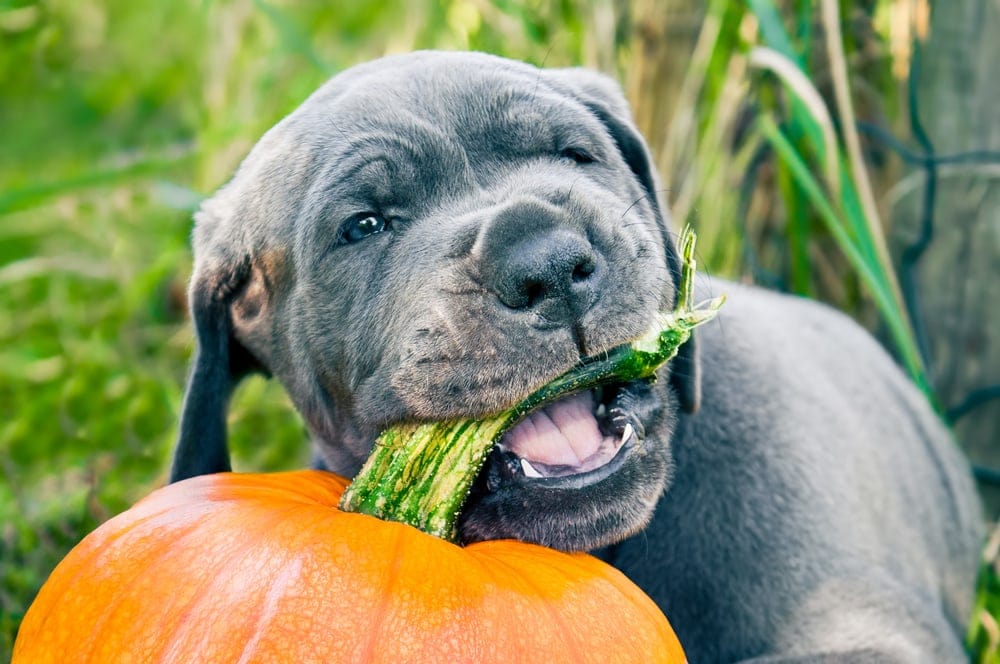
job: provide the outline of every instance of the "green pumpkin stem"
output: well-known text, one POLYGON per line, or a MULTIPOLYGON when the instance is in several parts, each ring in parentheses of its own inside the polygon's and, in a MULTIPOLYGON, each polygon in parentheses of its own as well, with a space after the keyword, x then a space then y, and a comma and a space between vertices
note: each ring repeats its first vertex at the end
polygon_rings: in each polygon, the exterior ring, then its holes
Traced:
POLYGON ((694 251, 696 235, 686 227, 679 239, 682 270, 674 311, 658 316, 649 332, 630 344, 587 359, 531 394, 515 406, 487 418, 398 425, 385 430, 378 438, 367 461, 344 493, 340 505, 341 509, 408 524, 430 534, 454 542, 458 541, 457 522, 462 507, 475 480, 495 443, 527 413, 572 393, 612 382, 617 383, 654 378, 656 370, 676 355, 680 346, 689 339, 693 329, 713 318, 724 301, 723 296, 697 307, 693 306, 694 251))

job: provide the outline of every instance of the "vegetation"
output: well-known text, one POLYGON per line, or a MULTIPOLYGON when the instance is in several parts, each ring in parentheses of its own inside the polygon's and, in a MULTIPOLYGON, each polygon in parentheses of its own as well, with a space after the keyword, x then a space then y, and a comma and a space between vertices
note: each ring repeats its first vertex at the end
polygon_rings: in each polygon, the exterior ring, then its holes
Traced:
MULTIPOLYGON (((0 126, 4 127, 0 160, 0 454, 0 656, 7 654, 25 608, 54 564, 88 531, 165 480, 192 338, 184 307, 192 212, 202 198, 225 181, 254 140, 334 72, 385 53, 424 48, 481 49, 550 66, 589 64, 619 76, 631 98, 641 127, 652 143, 676 220, 690 220, 700 235, 700 262, 712 272, 755 280, 833 302, 881 334, 917 383, 934 399, 923 351, 887 249, 877 197, 898 175, 899 166, 886 152, 857 133, 855 119, 865 120, 892 134, 905 135, 905 84, 912 45, 927 31, 925 16, 903 11, 926 2, 801 0, 647 0, 392 0, 376 3, 315 3, 290 0, 181 0, 151 4, 118 0, 0 0, 0 126)), ((301 467, 309 461, 304 428, 278 386, 253 378, 239 388, 229 418, 235 468, 273 471, 301 467)), ((992 563, 984 568, 983 590, 970 636, 978 661, 998 661, 1000 586, 992 563)))

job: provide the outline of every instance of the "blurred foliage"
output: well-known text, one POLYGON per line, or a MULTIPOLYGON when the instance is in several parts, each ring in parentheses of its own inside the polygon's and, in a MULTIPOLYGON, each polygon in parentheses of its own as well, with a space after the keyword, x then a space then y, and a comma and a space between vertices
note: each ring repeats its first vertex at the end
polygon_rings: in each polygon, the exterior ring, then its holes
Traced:
MULTIPOLYGON (((907 358, 906 312, 892 296, 892 268, 881 259, 858 193, 867 175, 852 162, 837 125, 832 157, 823 135, 823 119, 803 105, 801 92, 775 73, 751 68, 751 48, 765 45, 807 73, 826 109, 834 109, 830 53, 823 50, 817 4, 808 0, 726 2, 721 0, 390 0, 386 2, 332 3, 307 0, 181 0, 142 4, 123 0, 0 0, 0 435, 0 658, 9 652, 18 621, 50 569, 85 533, 165 480, 192 340, 184 308, 192 213, 202 198, 225 181, 256 139, 337 70, 387 53, 429 48, 484 50, 546 66, 586 65, 603 69, 622 80, 658 159, 676 218, 693 220, 701 238, 702 263, 712 271, 764 282, 834 302, 874 328, 886 321, 895 346, 907 358)), ((841 2, 845 29, 842 58, 850 59, 858 115, 891 126, 897 115, 898 82, 916 20, 899 21, 897 0, 841 2)), ((235 468, 273 470, 308 464, 306 432, 279 386, 256 377, 242 384, 228 415, 235 468)), ((987 661, 998 661, 988 624, 969 631, 987 661)), ((985 576, 981 604, 986 620, 998 611, 995 576, 985 576)), ((890 164, 873 177, 890 180, 890 164)))
MULTIPOLYGON (((193 343, 185 312, 184 292, 191 262, 188 246, 192 212, 201 199, 226 180, 254 140, 336 71, 386 53, 423 48, 472 48, 504 53, 541 64, 566 65, 585 60, 584 3, 457 2, 411 1, 348 3, 183 0, 166 3, 136 3, 125 0, 0 1, 0 204, 0 566, 0 660, 9 652, 17 623, 50 569, 87 531, 164 481, 176 425, 186 367, 193 343)), ((306 432, 279 386, 253 378, 239 388, 229 415, 235 467, 274 470, 308 464, 306 432)))
POLYGON ((967 640, 974 655, 973 661, 992 664, 1000 660, 1000 624, 997 619, 1000 615, 1000 526, 995 526, 984 548, 983 557, 983 565, 981 569, 973 621, 969 627, 967 640))

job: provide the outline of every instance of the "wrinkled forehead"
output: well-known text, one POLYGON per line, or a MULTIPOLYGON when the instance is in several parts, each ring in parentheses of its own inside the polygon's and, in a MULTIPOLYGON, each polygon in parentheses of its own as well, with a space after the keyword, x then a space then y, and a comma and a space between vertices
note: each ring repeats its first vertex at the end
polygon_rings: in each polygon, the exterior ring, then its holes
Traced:
POLYGON ((358 137, 376 135, 406 137, 427 133, 437 140, 457 145, 472 159, 498 153, 535 152, 548 146, 574 143, 601 131, 600 123, 581 102, 552 82, 542 69, 481 55, 439 53, 385 59, 354 68, 336 77, 310 97, 289 120, 296 131, 312 133, 308 140, 318 141, 317 130, 329 139, 328 145, 351 149, 358 137))
POLYGON ((462 53, 420 53, 386 58, 356 66, 334 77, 262 138, 241 165, 232 181, 202 206, 197 233, 204 235, 214 232, 216 219, 242 219, 241 228, 262 236, 301 219, 320 219, 331 201, 342 201, 345 206, 353 199, 401 200, 431 205, 438 194, 492 181, 511 164, 528 164, 518 157, 550 156, 567 147, 581 147, 612 162, 618 159, 614 141, 601 121, 557 74, 520 63, 482 54, 462 53))

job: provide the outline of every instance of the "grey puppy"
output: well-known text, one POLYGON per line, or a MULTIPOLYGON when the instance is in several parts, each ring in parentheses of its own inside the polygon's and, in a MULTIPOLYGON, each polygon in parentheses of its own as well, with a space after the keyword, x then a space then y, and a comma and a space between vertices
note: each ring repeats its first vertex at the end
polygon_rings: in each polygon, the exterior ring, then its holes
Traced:
MULTIPOLYGON (((586 356, 604 352, 637 336, 673 302, 679 264, 650 160, 619 89, 609 78, 583 70, 544 70, 482 54, 424 52, 367 63, 337 76, 263 137, 230 181, 197 214, 191 302, 199 347, 187 391, 172 480, 229 469, 224 415, 231 388, 248 372, 263 371, 280 379, 307 422, 322 466, 349 476, 358 470, 379 430, 395 422, 481 415, 504 408, 586 356)), ((815 303, 721 282, 700 290, 724 290, 730 297, 719 318, 688 344, 659 382, 618 385, 566 399, 531 416, 496 447, 461 518, 464 540, 511 537, 572 550, 596 549, 644 588, 666 612, 693 661, 957 662, 963 660, 962 633, 971 605, 981 531, 978 503, 965 461, 925 401, 873 339, 844 316, 815 303)))

